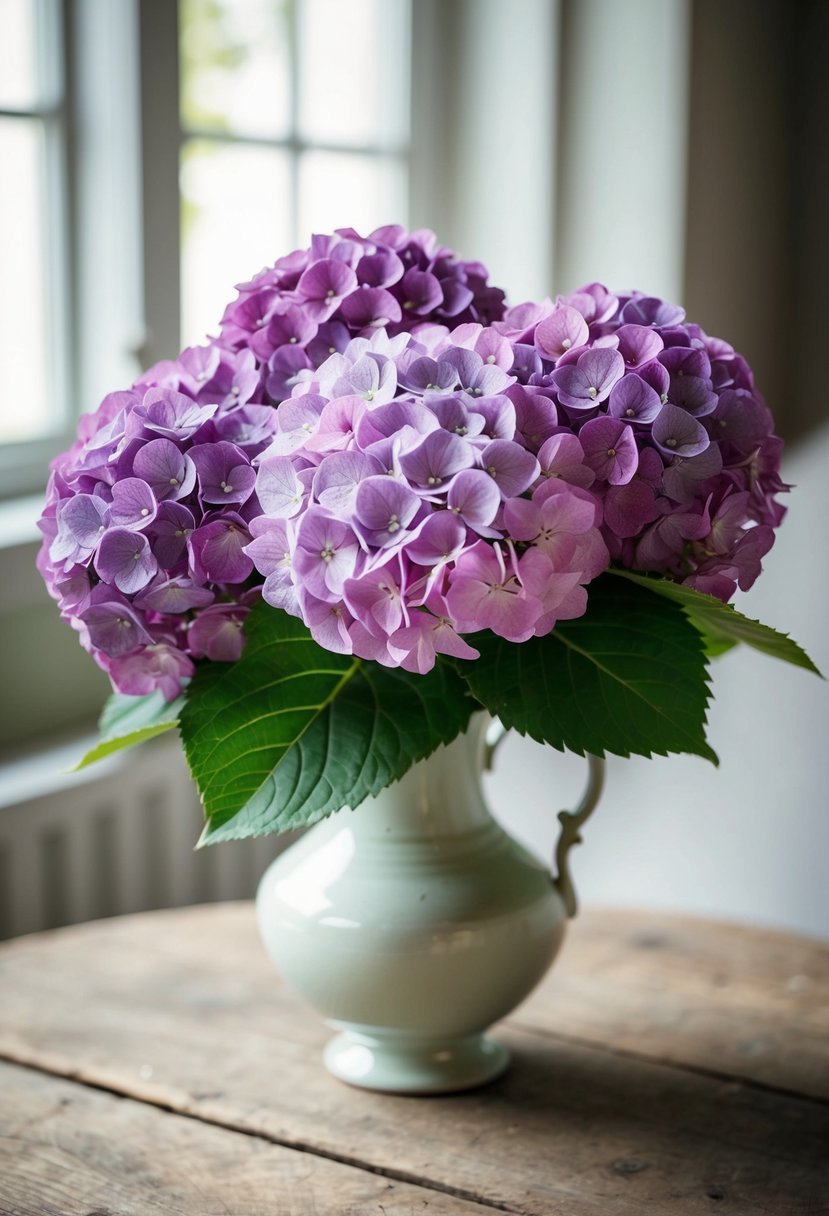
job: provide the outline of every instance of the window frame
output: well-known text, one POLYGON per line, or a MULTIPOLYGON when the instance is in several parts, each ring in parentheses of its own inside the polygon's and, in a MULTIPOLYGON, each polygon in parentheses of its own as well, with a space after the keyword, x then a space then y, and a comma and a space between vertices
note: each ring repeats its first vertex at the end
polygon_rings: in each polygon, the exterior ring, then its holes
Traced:
POLYGON ((52 425, 41 436, 0 442, 0 500, 16 498, 45 484, 47 463, 58 449, 70 441, 76 422, 71 405, 75 392, 76 367, 73 358, 72 244, 70 236, 72 210, 69 154, 72 72, 67 53, 70 42, 67 5, 58 0, 34 0, 37 55, 38 98, 29 105, 0 107, 0 119, 40 122, 43 138, 42 189, 44 260, 47 271, 44 293, 48 306, 46 335, 50 356, 45 392, 56 399, 52 425))
MULTIPOLYGON (((412 148, 412 104, 411 63, 407 61, 399 99, 405 113, 407 136, 401 140, 381 138, 374 142, 316 140, 302 134, 299 120, 301 25, 296 0, 287 0, 291 59, 293 64, 289 94, 289 123, 284 135, 271 137, 221 131, 205 127, 185 126, 179 107, 180 68, 179 61, 179 0, 140 0, 140 25, 143 165, 154 164, 152 179, 145 171, 143 193, 143 244, 147 339, 140 355, 144 366, 175 356, 181 348, 181 198, 179 178, 182 151, 188 141, 197 140, 240 146, 265 147, 287 153, 290 165, 291 195, 289 213, 293 241, 291 248, 305 246, 310 234, 299 229, 300 164, 303 154, 315 151, 396 159, 407 168, 406 193, 410 211, 412 148)), ((402 20, 412 32, 417 6, 415 0, 401 0, 402 20)), ((238 274, 254 273, 259 267, 241 267, 238 274)), ((274 249, 274 258, 288 250, 274 249)), ((390 217, 405 223, 407 217, 390 217)))
POLYGON ((3 542, 3 514, 18 513, 22 498, 41 494, 47 480, 49 460, 72 443, 80 414, 94 407, 113 386, 131 382, 138 371, 145 341, 144 298, 140 267, 143 233, 138 196, 141 180, 137 29, 139 0, 36 0, 39 28, 45 37, 44 55, 52 55, 51 77, 60 84, 49 104, 38 107, 47 121, 47 259, 53 332, 50 379, 59 398, 59 422, 48 433, 35 439, 0 443, 0 546, 3 542))

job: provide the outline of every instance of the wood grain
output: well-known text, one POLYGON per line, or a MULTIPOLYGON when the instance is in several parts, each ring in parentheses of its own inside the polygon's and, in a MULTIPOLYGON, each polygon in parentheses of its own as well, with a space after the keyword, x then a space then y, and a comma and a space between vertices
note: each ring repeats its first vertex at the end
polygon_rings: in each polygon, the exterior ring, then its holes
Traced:
POLYGON ((592 911, 576 920, 560 957, 546 979, 515 1016, 516 1022, 624 1051, 829 1101, 829 944, 785 933, 695 919, 626 911, 592 911))
POLYGON ((326 1076, 318 1059, 327 1029, 283 989, 258 943, 250 905, 230 905, 124 918, 10 943, 0 951, 0 1056, 277 1143, 364 1164, 401 1182, 413 1182, 527 1215, 638 1212, 645 1203, 671 1213, 708 1212, 727 1199, 732 1213, 829 1213, 829 1105, 815 1098, 825 1091, 825 948, 820 944, 687 921, 599 913, 582 919, 544 989, 498 1031, 516 1055, 512 1072, 488 1090, 449 1099, 404 1099, 350 1090, 326 1076), (739 1052, 745 1018, 775 1046, 773 1051, 739 1052), (791 986, 793 973, 809 981, 791 986))
POLYGON ((183 1216, 349 1216, 363 1216, 367 1213, 404 1216, 437 1210, 449 1216, 491 1216, 491 1209, 415 1186, 405 1185, 353 1167, 275 1146, 258 1138, 231 1132, 19 1068, 0 1064, 0 1091, 4 1099, 0 1114, 0 1216, 183 1216))

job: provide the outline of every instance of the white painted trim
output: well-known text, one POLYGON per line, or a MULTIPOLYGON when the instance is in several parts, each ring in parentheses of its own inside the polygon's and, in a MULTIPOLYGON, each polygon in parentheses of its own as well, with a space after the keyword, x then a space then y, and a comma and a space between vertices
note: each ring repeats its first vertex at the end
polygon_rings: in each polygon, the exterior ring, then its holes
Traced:
POLYGON ((512 302, 548 294, 552 282, 555 210, 556 116, 559 0, 481 0, 418 0, 413 10, 411 212, 413 225, 433 227, 443 242, 488 265, 493 282, 508 285, 512 302))
POLYGON ((76 243, 79 302, 76 332, 79 355, 78 393, 80 410, 93 409, 107 392, 129 385, 139 372, 138 354, 144 341, 142 269, 140 107, 138 79, 138 0, 75 0, 74 55, 76 78, 74 83, 75 133, 74 153, 77 201, 76 243))
POLYGON ((689 0, 566 0, 562 33, 562 98, 560 119, 559 208, 557 227, 557 289, 565 292, 598 278, 613 289, 637 288, 675 300, 682 300, 686 221, 687 140, 691 48, 689 0))

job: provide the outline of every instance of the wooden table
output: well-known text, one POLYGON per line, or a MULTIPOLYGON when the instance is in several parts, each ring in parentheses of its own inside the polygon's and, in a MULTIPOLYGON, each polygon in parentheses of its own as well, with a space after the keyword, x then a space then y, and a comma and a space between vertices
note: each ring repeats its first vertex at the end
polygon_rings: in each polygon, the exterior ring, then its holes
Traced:
POLYGON ((514 1052, 512 1071, 488 1089, 457 1097, 404 1099, 350 1089, 326 1075, 319 1058, 327 1029, 282 988, 256 937, 251 904, 231 904, 135 916, 19 939, 0 947, 0 1212, 5 1216, 116 1216, 131 1214, 264 1216, 268 1214, 485 1216, 493 1211, 527 1214, 706 1213, 829 1214, 829 948, 813 940, 693 920, 624 912, 587 912, 574 924, 564 951, 545 984, 497 1032, 514 1052))

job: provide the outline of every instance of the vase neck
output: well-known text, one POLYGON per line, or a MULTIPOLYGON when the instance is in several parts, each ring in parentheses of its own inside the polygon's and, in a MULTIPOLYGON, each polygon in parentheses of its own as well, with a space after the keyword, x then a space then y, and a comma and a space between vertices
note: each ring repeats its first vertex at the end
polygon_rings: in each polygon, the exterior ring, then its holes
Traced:
POLYGON ((353 812, 356 827, 362 832, 381 834, 387 838, 398 836, 428 838, 463 833, 491 823, 491 817, 482 795, 481 778, 484 737, 489 719, 483 714, 476 714, 466 732, 413 766, 402 778, 363 803, 353 812))

